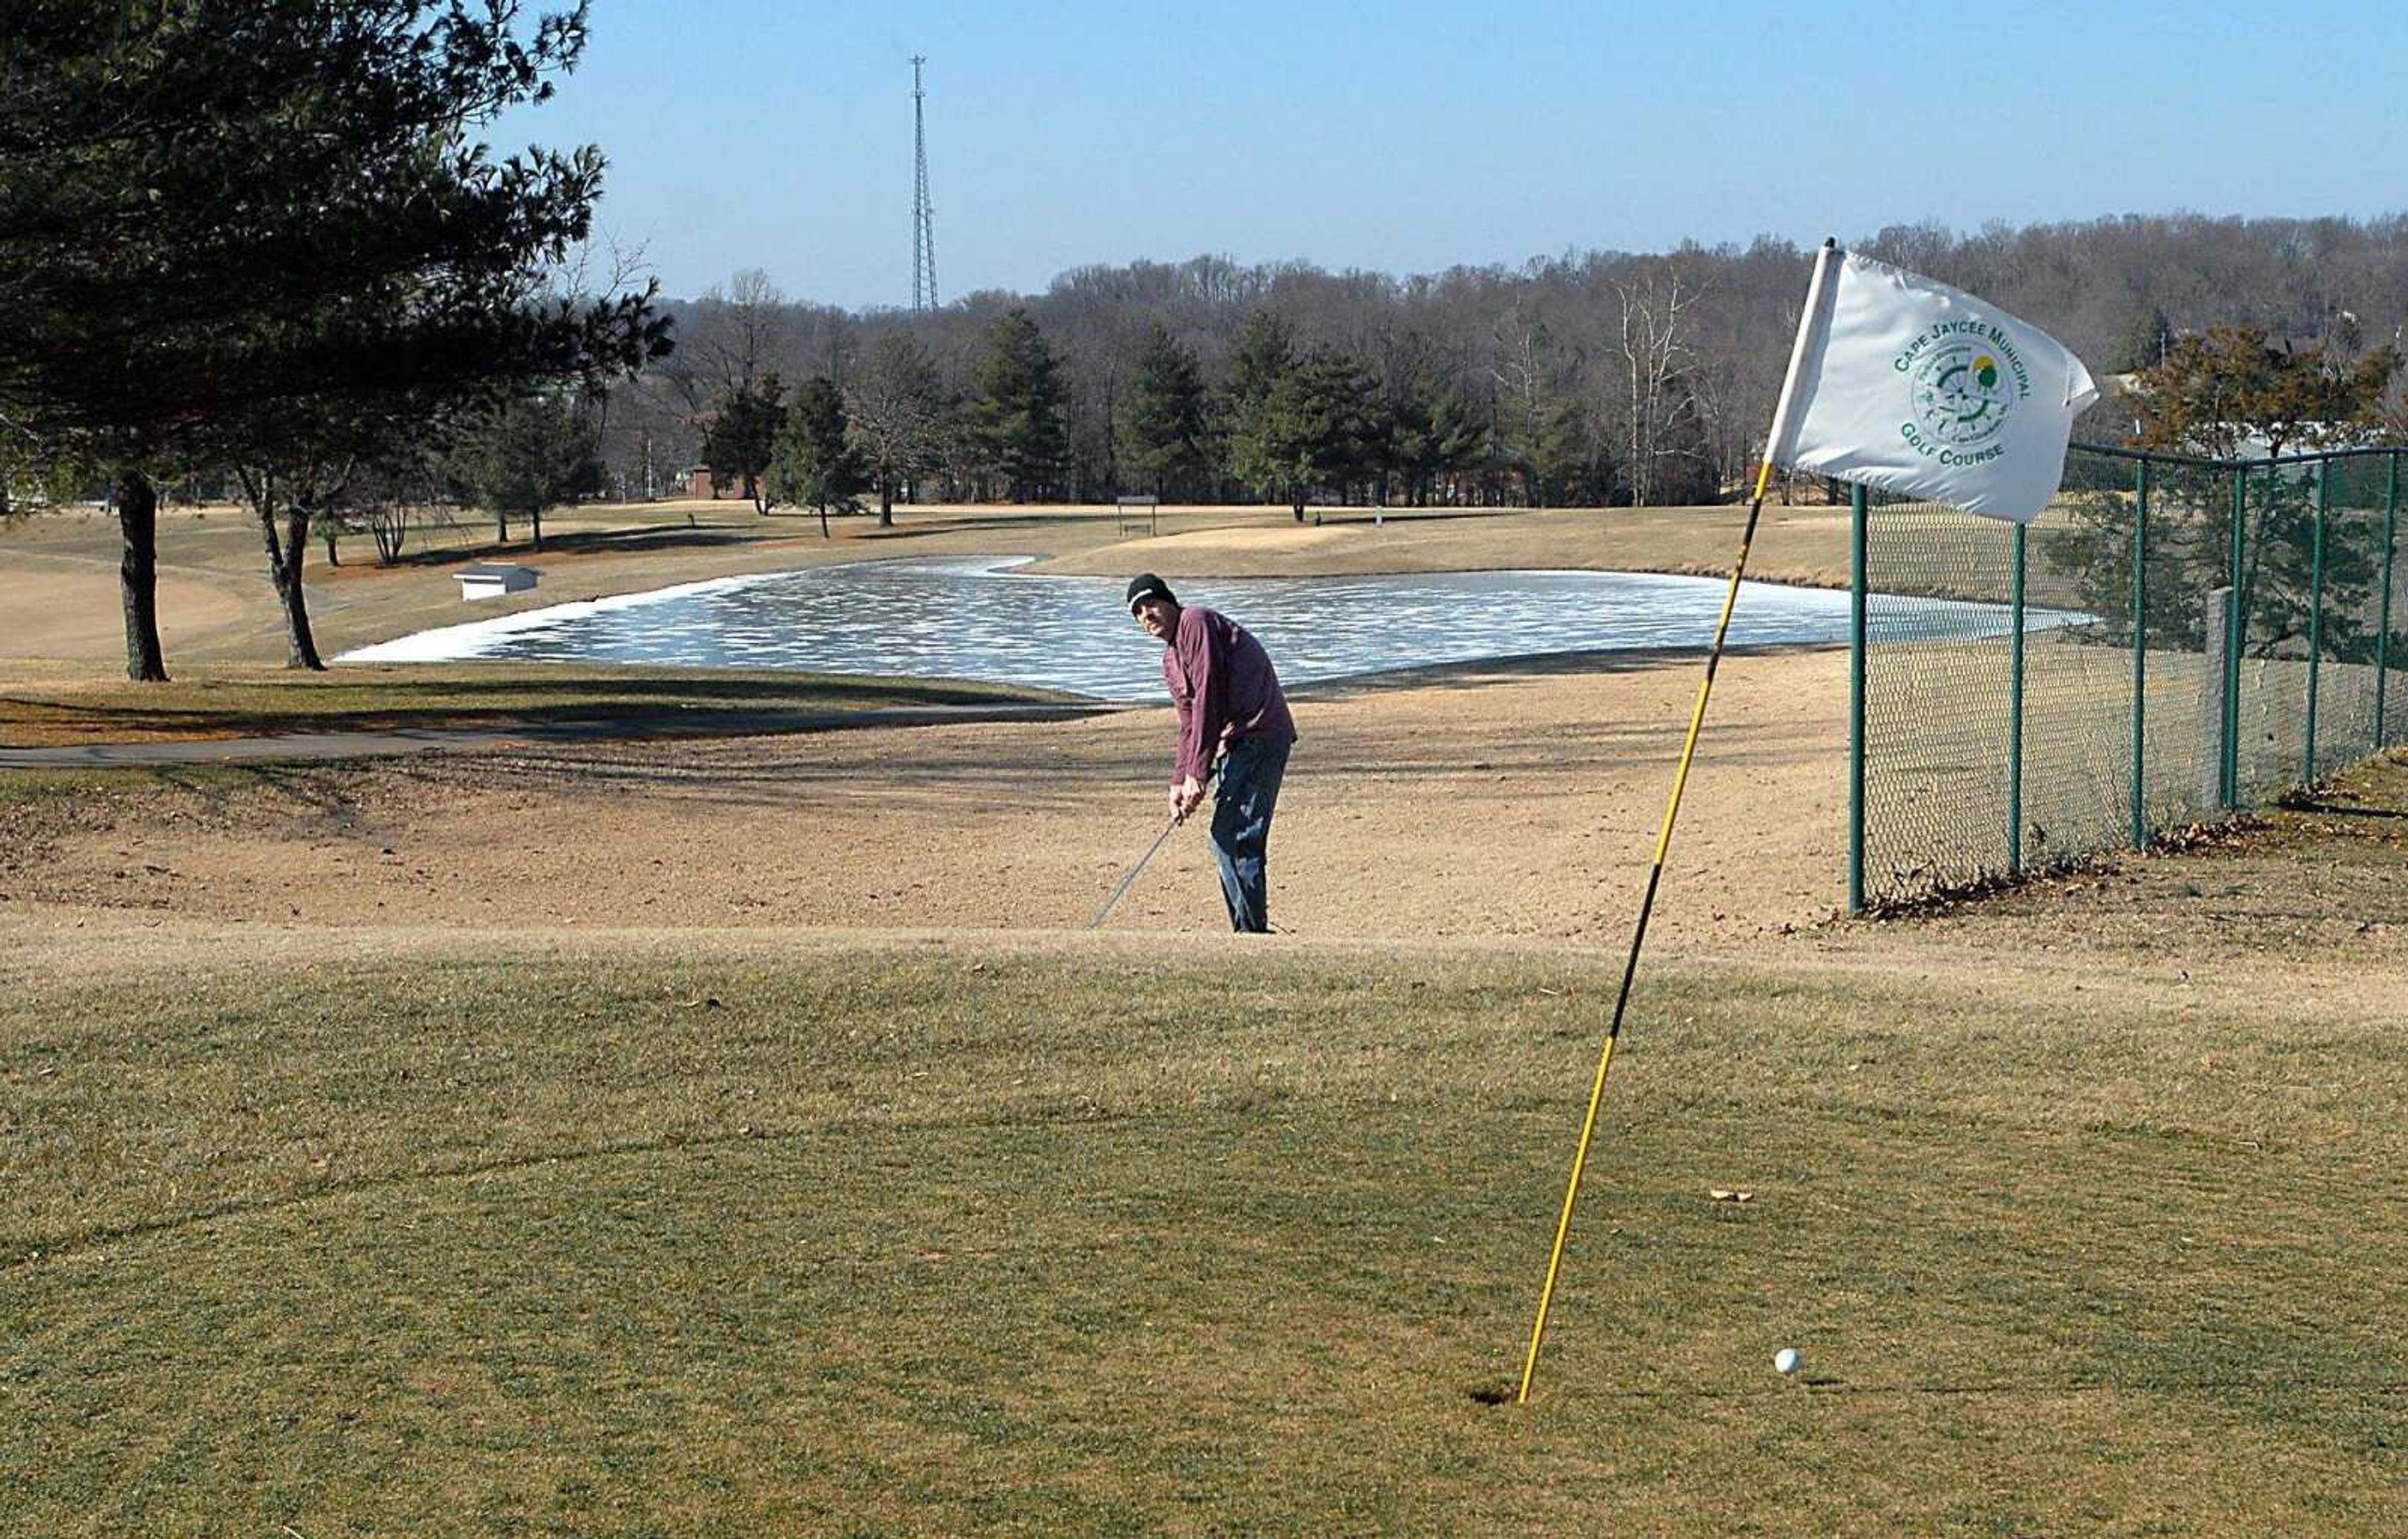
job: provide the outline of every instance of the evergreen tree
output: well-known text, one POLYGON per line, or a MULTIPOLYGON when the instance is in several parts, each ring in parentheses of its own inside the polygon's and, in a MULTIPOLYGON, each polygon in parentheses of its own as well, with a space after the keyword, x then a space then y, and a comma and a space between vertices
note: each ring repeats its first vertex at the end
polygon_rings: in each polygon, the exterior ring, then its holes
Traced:
POLYGON ((1206 469, 1207 400, 1196 354, 1176 341, 1159 321, 1154 321, 1140 352, 1131 383, 1118 405, 1121 453, 1137 484, 1159 496, 1192 491, 1192 482, 1206 469))
POLYGON ((1520 483, 1524 502, 1530 506, 1601 506, 1611 499, 1612 469, 1594 406, 1583 389, 1580 354, 1560 345, 1546 321, 1516 313, 1496 328, 1492 375, 1498 384, 1495 449, 1505 469, 1520 483))
POLYGON ((1460 391, 1426 363, 1412 366, 1382 403, 1383 431, 1377 435, 1384 470, 1403 483, 1405 498, 1409 506, 1426 506, 1436 480, 1477 465, 1484 457, 1487 435, 1485 421, 1460 391))
POLYGON ((1615 468, 1588 406, 1571 393, 1544 394, 1518 418, 1518 431, 1507 446, 1511 461, 1522 475, 1531 506, 1538 507, 1605 506, 1613 501, 1615 468))
POLYGON ((603 491, 605 473, 591 416, 568 391, 552 391, 510 400, 476 415, 462 428, 444 463, 477 506, 494 514, 505 529, 511 515, 530 522, 534 550, 543 550, 542 516, 549 509, 603 491))
POLYGON ((767 514, 769 501, 760 480, 769 463, 786 414, 783 382, 775 372, 768 372, 753 384, 739 383, 721 395, 705 428, 700 456, 717 483, 737 482, 757 512, 767 514))
MULTIPOLYGON (((1425 463, 1431 476, 1451 479, 1493 468, 1495 459, 1493 428, 1488 411, 1458 385, 1447 388, 1440 395, 1430 418, 1429 449, 1425 463)), ((1429 488, 1426 481, 1424 486, 1425 501, 1429 488)))
POLYGON ((2344 447, 2369 437, 2401 355, 2386 346, 2347 362, 2316 349, 2277 345, 2259 328, 2220 326, 2173 341, 2164 363, 2143 370, 2133 398, 2142 421, 2141 441, 2149 448, 2215 457, 2280 457, 2287 449, 2344 447))
POLYGON ((1303 522, 1306 502, 1315 492, 1329 491, 1343 495, 1346 488, 1369 470, 1377 416, 1377 387, 1360 363, 1340 350, 1318 349, 1281 375, 1262 410, 1254 451, 1259 455, 1262 482, 1287 501, 1297 522, 1303 522))
POLYGON ((87 467, 57 458, 50 447, 0 420, 0 528, 38 509, 70 501, 95 479, 87 467))
POLYGON ((870 483, 858 449, 850 439, 842 394, 825 376, 812 378, 798 390, 785 415, 766 477, 767 493, 772 501, 817 507, 824 538, 830 536, 828 518, 831 506, 843 514, 861 511, 859 495, 870 483))
POLYGON ((1284 321, 1270 311, 1255 311, 1248 317, 1232 348, 1228 378, 1223 392, 1228 472, 1232 477, 1258 495, 1279 495, 1281 468, 1269 451, 1269 402, 1278 382, 1295 364, 1293 332, 1284 321))
POLYGON ((1021 503, 1045 496, 1058 485, 1067 450, 1062 389, 1055 358, 1025 309, 1012 309, 998 320, 987 335, 985 351, 974 370, 966 430, 982 473, 996 477, 1009 499, 1021 503))

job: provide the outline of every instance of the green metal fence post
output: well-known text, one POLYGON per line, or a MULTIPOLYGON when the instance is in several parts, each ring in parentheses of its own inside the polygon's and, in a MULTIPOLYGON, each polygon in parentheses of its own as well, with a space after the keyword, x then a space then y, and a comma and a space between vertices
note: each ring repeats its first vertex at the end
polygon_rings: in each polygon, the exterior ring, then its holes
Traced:
POLYGON ((1864 912, 1865 729, 1867 648, 1867 498, 1863 486, 1852 487, 1852 611, 1851 616, 1848 879, 1848 908, 1851 916, 1864 912))
POLYGON ((2374 748, 2378 751, 2386 745, 2386 699, 2387 691, 2387 662, 2391 642, 2391 604, 2393 581, 2394 545, 2400 485, 2400 452, 2394 451, 2388 458, 2389 468, 2386 512, 2385 543, 2376 663, 2374 722, 2374 748))
POLYGON ((2144 791, 2146 649, 2146 578, 2149 488, 2148 462, 2136 461, 2136 509, 2134 527, 2132 601, 2131 817, 2130 820, 2131 847, 2144 848, 2149 843, 2144 791))
POLYGON ((2323 621, 2322 607, 2327 541, 2329 461, 2318 461, 2316 468, 2316 504, 2314 530, 2308 674, 2301 785, 2313 785, 2316 777, 2317 713, 2323 621))
POLYGON ((2239 802, 2238 763, 2240 660, 2245 612, 2242 598, 2247 498, 2246 494, 2247 466, 2234 466, 2234 505, 2229 544, 2229 584, 2227 591, 2222 714, 2220 784, 2222 806, 2235 810, 2239 802))
POLYGON ((2024 720, 2025 646, 2024 634, 2028 527, 2022 524, 2014 526, 2011 617, 2009 780, 2008 792, 2008 870, 2011 876, 2021 874, 2022 782, 2024 720))

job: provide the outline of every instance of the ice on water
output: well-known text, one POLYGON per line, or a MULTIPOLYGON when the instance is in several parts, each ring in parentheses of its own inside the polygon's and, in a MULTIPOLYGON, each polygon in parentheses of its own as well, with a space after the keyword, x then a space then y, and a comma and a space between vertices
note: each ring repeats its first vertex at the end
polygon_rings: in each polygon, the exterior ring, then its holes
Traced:
MULTIPOLYGON (((856 563, 734 577, 564 605, 432 631, 348 653, 341 661, 538 660, 764 668, 968 678, 1046 687, 1122 702, 1161 697, 1160 649, 1122 609, 1125 579, 1039 576, 1016 571, 1013 558, 856 563)), ((1287 684, 1420 666, 1573 650, 1701 648, 1710 643, 1727 585, 1726 579, 1585 571, 1523 570, 1396 576, 1197 579, 1174 582, 1182 600, 1221 608, 1261 638, 1287 684)), ((1844 642, 1850 622, 1847 592, 1746 583, 1731 624, 1733 645, 1844 642)), ((2000 606, 1884 598, 1884 636, 2003 634, 2008 612, 2000 606)), ((2077 617, 2033 611, 2032 627, 2077 617)))

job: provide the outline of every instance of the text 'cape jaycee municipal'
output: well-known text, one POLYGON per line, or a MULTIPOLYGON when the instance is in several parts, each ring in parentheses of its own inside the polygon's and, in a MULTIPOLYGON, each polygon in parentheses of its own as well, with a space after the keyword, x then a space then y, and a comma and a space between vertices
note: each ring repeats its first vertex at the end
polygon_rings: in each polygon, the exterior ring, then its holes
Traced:
POLYGON ((2082 362, 2045 333, 1960 291, 1854 253, 1847 253, 1822 286, 1797 358, 1786 429, 1772 448, 1771 461, 1794 470, 1826 475, 2016 522, 2030 522, 2058 489, 2073 420, 2098 397, 2097 386, 2082 362))

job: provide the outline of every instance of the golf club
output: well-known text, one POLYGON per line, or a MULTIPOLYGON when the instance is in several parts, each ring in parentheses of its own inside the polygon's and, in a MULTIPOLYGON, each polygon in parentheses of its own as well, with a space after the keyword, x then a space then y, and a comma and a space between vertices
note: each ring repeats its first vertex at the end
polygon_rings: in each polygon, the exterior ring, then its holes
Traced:
MULTIPOLYGON (((1090 930, 1099 928, 1112 909, 1170 835, 1183 820, 1182 817, 1173 816, 1140 859, 1115 887, 1088 926, 1090 930)), ((1219 768, 1217 762, 1209 770, 1201 784, 1208 789, 1217 777, 1219 768)))

